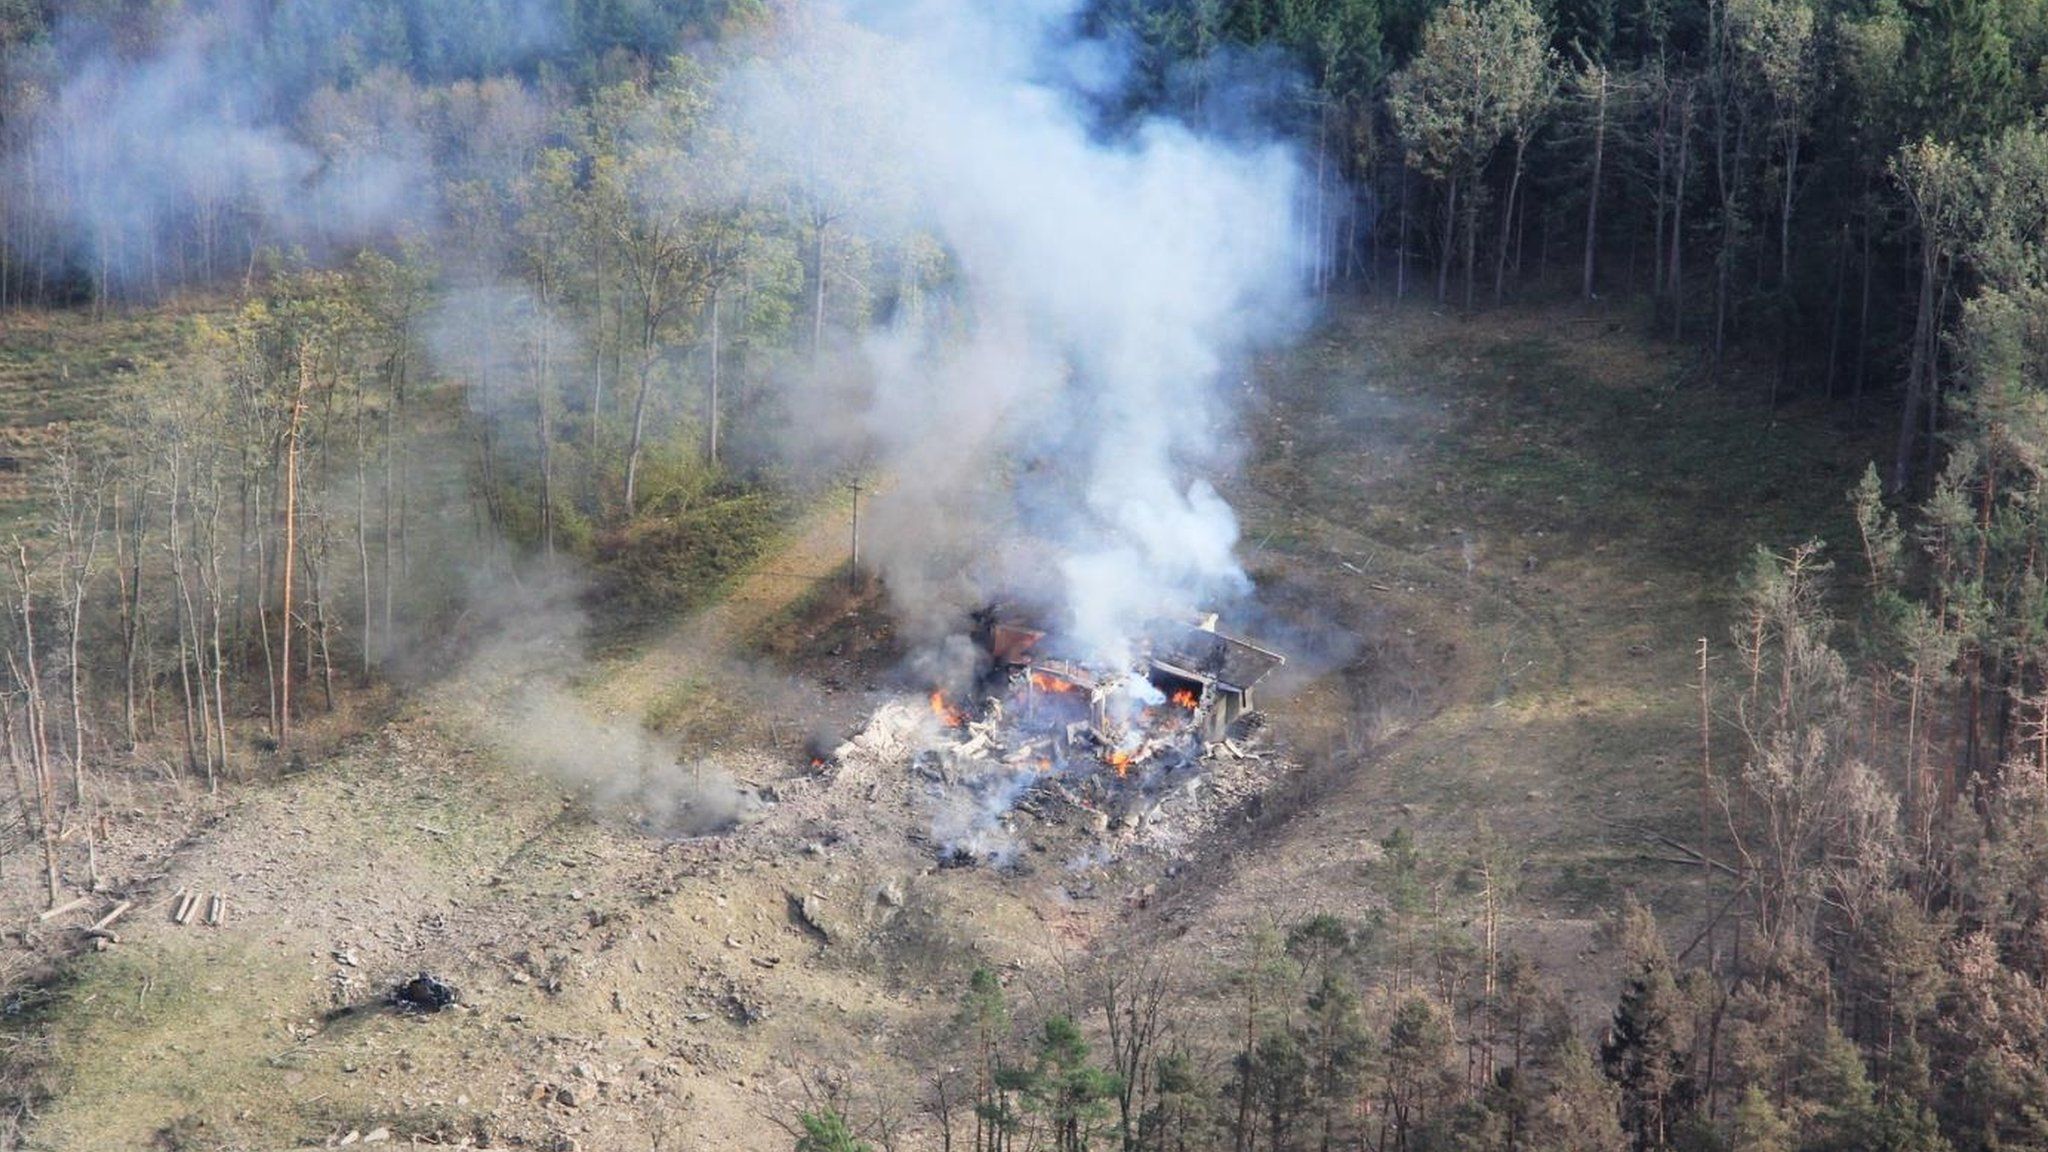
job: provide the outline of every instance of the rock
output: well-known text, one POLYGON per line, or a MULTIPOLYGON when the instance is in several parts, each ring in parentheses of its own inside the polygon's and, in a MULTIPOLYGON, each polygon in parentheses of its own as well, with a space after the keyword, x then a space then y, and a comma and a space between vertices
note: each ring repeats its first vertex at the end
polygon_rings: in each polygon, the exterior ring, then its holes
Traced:
POLYGON ((816 892, 800 894, 794 891, 786 891, 785 896, 790 916, 799 926, 826 943, 832 942, 834 935, 827 925, 823 898, 816 892))
POLYGON ((389 1128, 380 1126, 372 1130, 363 1137, 362 1143, 367 1144, 386 1142, 391 1139, 392 1134, 389 1128))
POLYGON ((905 893, 899 880, 892 879, 883 882, 879 887, 876 893, 877 902, 893 907, 902 907, 905 902, 905 893))
POLYGON ((555 1095, 556 1102, 565 1108, 574 1109, 580 1107, 580 1099, 576 1089, 570 1086, 564 1086, 557 1089, 555 1095))

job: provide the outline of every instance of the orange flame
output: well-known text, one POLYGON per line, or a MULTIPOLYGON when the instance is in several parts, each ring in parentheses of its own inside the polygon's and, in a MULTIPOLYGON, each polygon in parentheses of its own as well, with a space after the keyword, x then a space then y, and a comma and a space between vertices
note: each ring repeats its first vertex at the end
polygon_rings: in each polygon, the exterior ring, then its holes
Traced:
POLYGON ((945 727, 959 727, 965 725, 966 717, 964 710, 948 702, 942 690, 934 690, 929 697, 930 706, 933 713, 945 727))
POLYGON ((1119 778, 1126 776, 1132 760, 1132 754, 1127 751, 1118 750, 1109 753, 1104 761, 1115 770, 1119 778))
POLYGON ((1078 690, 1077 686, 1069 681, 1041 671, 1032 671, 1029 675, 1030 682, 1033 687, 1040 690, 1057 693, 1071 693, 1078 690))
POLYGON ((1199 706, 1199 699, 1193 692, 1184 689, 1174 693, 1171 698, 1172 703, 1190 711, 1196 710, 1199 706))

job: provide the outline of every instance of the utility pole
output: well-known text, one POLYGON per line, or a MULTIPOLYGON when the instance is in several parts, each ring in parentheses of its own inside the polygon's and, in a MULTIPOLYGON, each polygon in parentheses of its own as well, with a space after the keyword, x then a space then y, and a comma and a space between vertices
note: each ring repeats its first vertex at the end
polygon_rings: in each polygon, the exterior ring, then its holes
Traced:
POLYGON ((1701 769, 1699 797, 1700 837, 1699 851, 1703 889, 1712 889, 1712 871, 1708 856, 1708 845, 1710 833, 1710 800, 1712 784, 1711 755, 1711 726, 1709 664, 1709 640, 1702 636, 1698 641, 1700 708, 1700 733, 1701 769))

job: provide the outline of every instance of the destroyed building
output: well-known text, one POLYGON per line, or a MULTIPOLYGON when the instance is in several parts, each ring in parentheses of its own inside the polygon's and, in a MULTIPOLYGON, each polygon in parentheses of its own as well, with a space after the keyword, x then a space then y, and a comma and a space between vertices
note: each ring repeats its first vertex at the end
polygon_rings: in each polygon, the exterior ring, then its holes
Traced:
POLYGON ((1110 668, 1061 655, 1046 633, 999 607, 986 610, 977 620, 976 638, 991 666, 983 688, 1022 687, 1028 701, 1035 692, 1077 690, 1091 697, 1091 720, 1101 732, 1115 726, 1121 694, 1132 693, 1134 673, 1157 694, 1150 704, 1169 704, 1188 714, 1193 733, 1206 743, 1225 739, 1232 726, 1255 709, 1255 687, 1286 661, 1282 655, 1217 630, 1218 616, 1210 612, 1193 622, 1161 622, 1143 633, 1131 667, 1110 668))
POLYGON ((977 615, 973 636, 983 661, 972 684, 931 691, 928 709, 899 701, 886 704, 826 761, 834 775, 877 781, 901 775, 931 814, 930 839, 942 866, 1017 863, 1020 849, 1057 826, 1095 829, 1097 852, 1182 843, 1222 812, 1262 790, 1276 763, 1262 745, 1255 692, 1284 659, 1277 653, 1218 631, 1215 617, 1161 623, 1143 630, 1122 659, 1093 659, 1063 647, 1058 637, 1021 612, 992 609, 977 615))

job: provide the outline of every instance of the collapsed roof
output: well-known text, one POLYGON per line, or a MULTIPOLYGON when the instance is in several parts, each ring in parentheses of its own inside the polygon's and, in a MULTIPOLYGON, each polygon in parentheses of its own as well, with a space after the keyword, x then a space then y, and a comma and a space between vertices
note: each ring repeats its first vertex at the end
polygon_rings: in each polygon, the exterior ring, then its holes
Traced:
MULTIPOLYGON (((1210 682, 1243 695, 1286 661, 1282 655, 1244 640, 1215 631, 1213 614, 1200 623, 1162 622, 1146 630, 1147 642, 1142 652, 1145 662, 1188 679, 1210 682)), ((1056 653, 1040 649, 1049 634, 1015 619, 999 619, 1005 610, 992 606, 982 618, 979 639, 997 668, 1015 668, 1048 662, 1056 653)), ((1083 662, 1059 660, 1059 664, 1081 666, 1083 662)))

